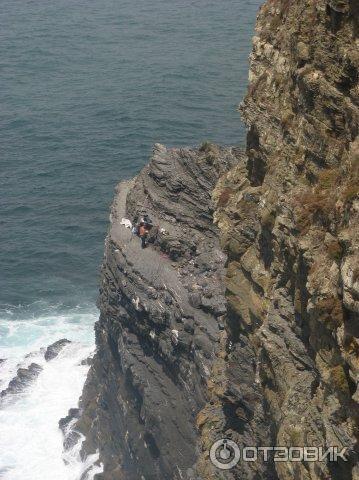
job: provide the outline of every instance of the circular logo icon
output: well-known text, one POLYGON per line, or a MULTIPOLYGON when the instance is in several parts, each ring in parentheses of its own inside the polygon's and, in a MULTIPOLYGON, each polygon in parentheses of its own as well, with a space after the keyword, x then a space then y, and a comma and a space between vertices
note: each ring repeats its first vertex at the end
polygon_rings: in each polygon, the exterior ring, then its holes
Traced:
POLYGON ((218 468, 224 470, 228 470, 236 466, 240 459, 240 451, 238 445, 234 441, 227 439, 220 439, 213 444, 210 450, 210 458, 212 463, 218 468))

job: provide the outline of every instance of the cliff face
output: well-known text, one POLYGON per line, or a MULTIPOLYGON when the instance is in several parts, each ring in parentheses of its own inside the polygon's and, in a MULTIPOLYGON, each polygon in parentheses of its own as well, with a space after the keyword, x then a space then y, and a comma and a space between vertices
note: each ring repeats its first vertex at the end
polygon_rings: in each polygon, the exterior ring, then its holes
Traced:
POLYGON ((83 451, 84 456, 99 450, 104 467, 103 479, 150 479, 191 478, 186 474, 196 461, 198 442, 196 427, 196 415, 206 402, 213 361, 223 336, 225 307, 224 288, 224 274, 225 256, 219 248, 218 229, 213 223, 211 193, 218 179, 236 163, 241 155, 234 149, 222 149, 206 144, 200 151, 189 149, 168 149, 156 144, 150 164, 132 181, 119 184, 111 213, 111 227, 106 241, 99 301, 100 319, 96 326, 97 351, 85 387, 80 406, 82 413, 75 428, 86 435, 83 451), (141 249, 140 240, 121 224, 123 216, 132 220, 148 213, 154 224, 160 228, 147 248, 141 249))
POLYGON ((103 479, 273 479, 359 479, 358 460, 359 259, 358 254, 359 86, 359 2, 355 0, 268 0, 260 10, 251 58, 249 90, 241 109, 249 130, 245 157, 236 149, 225 149, 205 144, 200 150, 155 148, 150 164, 131 182, 120 183, 113 205, 110 230, 106 241, 99 302, 101 313, 96 329, 97 350, 82 397, 76 429, 87 436, 82 448, 84 456, 99 449, 104 468, 103 479), (229 471, 217 470, 208 459, 212 443, 225 436, 241 446, 328 446, 348 447, 348 462, 297 462, 242 462, 229 471), (142 251, 139 241, 120 223, 123 216, 132 220, 146 211, 161 229, 150 247, 142 251))
MULTIPOLYGON (((206 420, 201 428, 205 452, 220 431, 242 445, 263 445, 263 432, 267 432, 266 445, 348 446, 349 462, 282 462, 275 465, 240 464, 233 478, 259 478, 344 479, 358 478, 358 404, 359 264, 358 249, 359 89, 358 85, 359 47, 358 33, 359 5, 358 1, 272 0, 263 5, 259 15, 250 68, 250 87, 241 108, 248 129, 246 169, 241 164, 221 179, 214 194, 218 207, 215 219, 222 233, 222 247, 229 257, 226 280, 228 307, 227 386, 237 391, 230 404, 240 420, 237 426, 208 430, 206 420)), ((229 400, 218 394, 212 399, 222 413, 229 400)), ((209 477, 212 470, 204 457, 200 463, 202 472, 209 477)), ((202 414, 210 418, 211 409, 206 407, 202 414)))

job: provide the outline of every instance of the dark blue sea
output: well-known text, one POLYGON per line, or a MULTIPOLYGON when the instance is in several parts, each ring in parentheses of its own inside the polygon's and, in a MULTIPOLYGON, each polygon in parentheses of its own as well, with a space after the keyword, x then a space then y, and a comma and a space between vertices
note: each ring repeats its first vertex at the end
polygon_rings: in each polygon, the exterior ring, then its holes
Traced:
POLYGON ((57 429, 57 420, 76 403, 88 367, 78 365, 81 356, 93 348, 92 326, 97 316, 95 305, 103 246, 108 220, 108 211, 116 183, 137 173, 148 160, 154 142, 160 142, 170 146, 197 145, 207 140, 224 144, 244 144, 245 132, 237 108, 247 88, 248 59, 259 0, 1 0, 0 12, 0 357, 7 361, 0 363, 0 389, 6 387, 19 365, 26 366, 29 362, 24 356, 32 351, 38 363, 43 364, 41 348, 62 337, 69 337, 78 347, 68 347, 52 367, 46 367, 35 384, 21 400, 0 411, 0 477, 9 480, 76 479, 82 468, 73 460, 65 468, 61 456, 61 437, 57 429))

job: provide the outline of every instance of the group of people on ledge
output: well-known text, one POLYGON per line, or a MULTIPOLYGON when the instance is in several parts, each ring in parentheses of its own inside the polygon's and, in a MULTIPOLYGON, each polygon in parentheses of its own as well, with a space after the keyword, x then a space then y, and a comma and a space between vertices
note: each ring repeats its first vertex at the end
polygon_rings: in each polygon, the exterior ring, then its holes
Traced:
POLYGON ((146 249, 149 234, 153 227, 153 225, 152 221, 146 213, 145 215, 139 219, 139 220, 132 228, 132 233, 140 237, 141 241, 141 247, 146 249))

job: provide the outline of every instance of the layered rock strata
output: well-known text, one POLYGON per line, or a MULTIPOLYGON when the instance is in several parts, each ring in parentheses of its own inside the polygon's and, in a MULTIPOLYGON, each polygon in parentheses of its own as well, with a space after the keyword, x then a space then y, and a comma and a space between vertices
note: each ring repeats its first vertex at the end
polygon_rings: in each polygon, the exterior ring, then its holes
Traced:
POLYGON ((80 406, 82 413, 75 428, 87 436, 82 449, 84 455, 98 451, 105 470, 101 479, 187 479, 198 455, 198 436, 196 428, 196 416, 208 399, 208 385, 211 381, 211 371, 224 334, 224 315, 226 311, 224 292, 224 274, 225 256, 219 248, 219 230, 213 223, 212 191, 219 178, 243 157, 234 149, 222 149, 206 144, 201 150, 187 149, 167 149, 161 145, 156 145, 150 162, 133 181, 119 183, 111 212, 111 226, 106 240, 99 301, 100 318, 96 326, 96 339, 97 349, 85 387, 80 406), (142 249, 139 238, 121 224, 122 218, 137 219, 146 212, 155 224, 147 248, 142 249))
POLYGON ((209 404, 200 414, 204 454, 198 463, 203 479, 218 475, 208 461, 208 446, 220 435, 234 439, 240 445, 347 447, 347 461, 329 462, 265 462, 241 463, 225 478, 334 479, 359 479, 358 461, 359 287, 358 239, 359 189, 359 88, 358 84, 359 50, 358 29, 359 3, 355 1, 273 0, 265 3, 259 14, 250 65, 250 86, 241 110, 248 129, 246 166, 239 165, 220 180, 214 196, 217 203, 216 221, 222 233, 222 246, 229 258, 227 267, 228 333, 227 356, 223 366, 227 370, 209 404), (236 392, 231 407, 238 421, 237 425, 227 426, 228 397, 223 399, 223 393, 230 388, 236 392), (212 421, 214 414, 218 420, 215 430, 212 421))

